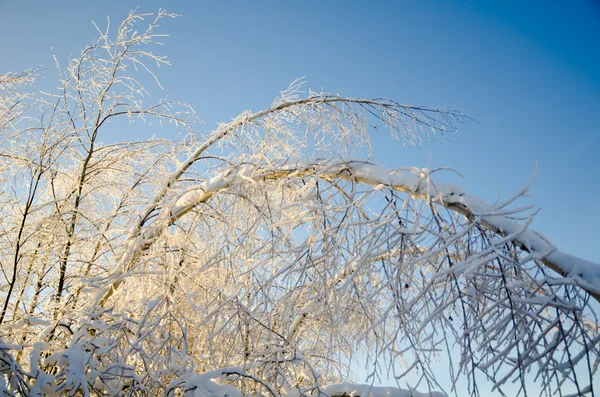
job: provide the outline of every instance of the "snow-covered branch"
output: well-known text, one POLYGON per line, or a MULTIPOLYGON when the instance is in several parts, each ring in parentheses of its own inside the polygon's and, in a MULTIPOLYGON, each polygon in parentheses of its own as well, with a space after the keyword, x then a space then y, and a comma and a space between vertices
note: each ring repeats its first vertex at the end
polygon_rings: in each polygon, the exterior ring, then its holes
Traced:
MULTIPOLYGON (((579 258, 561 251, 542 237, 538 232, 527 228, 504 213, 502 206, 494 206, 477 197, 470 195, 460 185, 435 182, 427 169, 421 169, 414 167, 393 170, 389 170, 375 163, 352 158, 336 158, 332 159, 305 159, 294 161, 289 160, 263 167, 247 165, 227 171, 191 188, 180 196, 170 209, 168 224, 171 224, 197 205, 205 202, 218 192, 238 184, 293 177, 298 178, 313 175, 328 181, 342 179, 373 186, 377 189, 383 188, 400 191, 433 203, 442 205, 478 222, 484 227, 496 233, 513 236, 510 241, 534 255, 534 259, 540 260, 552 269, 587 291, 600 303, 600 265, 579 258)), ((152 228, 152 235, 158 233, 152 228)))

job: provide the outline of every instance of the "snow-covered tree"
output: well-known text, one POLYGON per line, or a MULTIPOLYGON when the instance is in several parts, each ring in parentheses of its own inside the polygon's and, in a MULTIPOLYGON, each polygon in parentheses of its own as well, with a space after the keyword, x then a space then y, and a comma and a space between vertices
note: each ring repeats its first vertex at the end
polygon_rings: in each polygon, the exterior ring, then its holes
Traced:
POLYGON ((403 105, 392 100, 346 98, 325 93, 301 93, 302 81, 296 81, 263 111, 243 113, 209 133, 197 133, 195 112, 183 103, 160 101, 150 104, 136 73, 152 73, 151 64, 167 64, 166 59, 149 51, 158 38, 157 21, 174 16, 162 10, 155 14, 132 14, 113 32, 99 29, 99 38, 60 71, 60 92, 35 96, 28 87, 36 71, 0 76, 0 217, 0 270, 0 394, 5 395, 287 395, 441 395, 486 395, 491 387, 503 395, 506 384, 516 384, 521 396, 533 385, 547 395, 555 391, 594 395, 593 379, 600 361, 600 334, 594 306, 600 299, 600 266, 568 255, 528 227, 536 211, 517 203, 528 191, 528 185, 505 200, 489 204, 456 185, 435 182, 439 170, 410 167, 388 169, 369 160, 371 128, 390 132, 401 143, 415 144, 449 133, 466 118, 460 112, 403 105), (183 131, 181 139, 102 143, 105 130, 128 127, 119 120, 170 123, 183 131), (370 369, 372 383, 383 373, 393 374, 402 390, 348 385, 357 360, 370 369), (450 390, 445 390, 432 366, 443 356, 449 361, 450 390), (145 18, 151 21, 144 30, 135 30, 145 18))

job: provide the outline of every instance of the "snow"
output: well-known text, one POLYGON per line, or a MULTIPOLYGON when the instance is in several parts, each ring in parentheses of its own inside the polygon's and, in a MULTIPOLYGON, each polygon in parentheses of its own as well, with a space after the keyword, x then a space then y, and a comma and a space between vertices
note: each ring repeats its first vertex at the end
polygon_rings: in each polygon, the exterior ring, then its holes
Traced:
POLYGON ((381 387, 366 385, 344 383, 325 386, 324 391, 333 397, 347 396, 352 397, 446 397, 447 395, 443 393, 435 391, 428 393, 424 393, 416 391, 393 387, 381 387))
POLYGON ((242 372, 241 368, 226 368, 207 372, 206 373, 193 375, 189 377, 185 385, 185 397, 242 397, 241 392, 231 385, 219 385, 212 380, 221 377, 224 373, 233 372, 242 372))
POLYGON ((485 227, 505 236, 510 236, 513 242, 530 252, 534 259, 544 260, 552 265, 565 277, 571 278, 573 283, 594 294, 600 295, 600 265, 579 258, 561 251, 547 241, 537 232, 527 228, 528 225, 517 222, 510 218, 504 208, 518 198, 526 194, 528 188, 523 188, 514 196, 497 205, 491 205, 481 198, 471 195, 461 185, 435 182, 431 177, 432 171, 425 168, 410 167, 391 170, 373 162, 340 156, 336 158, 317 158, 289 159, 264 165, 246 165, 228 170, 184 192, 170 209, 171 219, 176 219, 192 207, 209 199, 217 192, 230 187, 237 183, 253 181, 263 178, 315 174, 327 179, 342 178, 374 186, 374 190, 380 190, 385 187, 423 198, 474 218, 485 227))
POLYGON ((543 259, 558 268, 562 275, 573 279, 574 283, 595 294, 600 294, 600 265, 579 258, 561 251, 544 239, 541 234, 511 219, 502 211, 505 206, 524 194, 523 190, 504 202, 496 206, 490 204, 481 198, 468 194, 464 188, 455 184, 437 183, 430 178, 431 171, 427 169, 419 169, 415 167, 391 170, 377 164, 360 160, 340 157, 339 159, 310 159, 287 162, 281 168, 288 169, 306 169, 313 168, 317 174, 335 173, 339 178, 345 171, 350 179, 369 184, 381 190, 381 185, 385 185, 392 189, 419 196, 463 213, 467 213, 477 218, 482 225, 504 235, 514 235, 513 241, 532 253, 535 259, 543 259))
MULTIPOLYGON (((231 385, 218 384, 214 380, 229 374, 245 374, 241 368, 224 368, 199 374, 191 375, 187 380, 185 386, 185 397, 242 397, 240 391, 231 385)), ((347 396, 352 397, 448 397, 443 393, 435 391, 425 393, 414 390, 405 389, 394 387, 379 387, 367 385, 344 383, 342 384, 334 384, 323 387, 321 390, 333 397, 347 396)), ((284 392, 287 397, 299 395, 298 389, 287 387, 284 392)))
MULTIPOLYGON (((509 211, 505 208, 524 194, 523 190, 500 204, 490 204, 478 197, 471 195, 459 185, 438 183, 431 178, 432 170, 411 167, 391 170, 369 161, 341 157, 332 159, 314 159, 288 160, 266 164, 247 164, 229 169, 185 191, 151 223, 143 226, 139 235, 133 237, 126 248, 120 262, 119 271, 130 271, 129 260, 138 254, 170 225, 195 206, 210 199, 215 193, 235 186, 243 189, 244 185, 268 179, 279 180, 290 177, 307 177, 315 175, 329 181, 342 179, 370 185, 373 191, 386 190, 397 190, 419 199, 444 206, 468 217, 498 235, 497 242, 512 241, 530 253, 532 259, 542 260, 564 277, 561 282, 575 284, 594 294, 600 294, 600 265, 576 257, 560 251, 538 233, 528 228, 531 216, 524 222, 517 222, 512 217, 517 210, 509 211)), ((241 397, 240 390, 214 381, 220 377, 236 373, 241 374, 241 369, 222 369, 197 375, 193 374, 185 379, 185 395, 189 397, 241 397)), ((353 397, 441 397, 446 395, 439 392, 426 393, 392 387, 377 387, 366 385, 339 384, 327 386, 324 390, 334 397, 345 395, 353 397)), ((492 245, 488 251, 484 250, 456 264, 450 269, 441 269, 437 275, 442 277, 445 272, 462 272, 467 275, 486 263, 496 254, 492 245)), ((81 369, 85 354, 74 347, 62 355, 69 363, 58 363, 63 367, 67 366, 67 383, 76 386, 80 381, 81 369)), ((288 339, 293 343, 294 336, 302 325, 306 312, 299 312, 287 331, 288 339)), ((476 290, 465 290, 465 295, 475 298, 476 290)), ((112 278, 118 288, 120 274, 115 274, 112 278)), ((146 308, 151 311, 157 302, 151 300, 146 308)), ((496 361, 504 357, 504 351, 496 355, 496 361)), ((480 364, 491 366, 495 361, 480 364)), ((409 301, 406 310, 411 310, 409 301)), ((423 253, 422 260, 429 254, 423 253)), ((411 302, 418 302, 418 296, 411 302)))

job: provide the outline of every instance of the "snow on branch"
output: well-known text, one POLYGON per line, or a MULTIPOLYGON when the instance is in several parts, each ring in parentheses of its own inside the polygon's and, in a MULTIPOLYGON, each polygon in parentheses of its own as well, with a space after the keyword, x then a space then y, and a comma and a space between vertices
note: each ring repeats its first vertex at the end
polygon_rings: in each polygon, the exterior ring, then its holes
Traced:
POLYGON ((170 209, 170 224, 199 204, 206 201, 215 194, 236 184, 262 180, 315 175, 326 180, 343 179, 374 186, 378 189, 382 187, 403 192, 446 207, 464 215, 496 233, 512 236, 510 240, 533 255, 535 259, 540 260, 555 271, 590 293, 596 300, 600 301, 600 265, 576 257, 558 250, 538 233, 511 219, 503 210, 504 204, 499 208, 487 203, 482 199, 468 194, 461 186, 453 184, 438 183, 431 179, 429 170, 416 168, 390 170, 371 162, 347 158, 337 159, 316 159, 288 160, 262 167, 249 165, 226 171, 192 188, 181 196, 170 209))

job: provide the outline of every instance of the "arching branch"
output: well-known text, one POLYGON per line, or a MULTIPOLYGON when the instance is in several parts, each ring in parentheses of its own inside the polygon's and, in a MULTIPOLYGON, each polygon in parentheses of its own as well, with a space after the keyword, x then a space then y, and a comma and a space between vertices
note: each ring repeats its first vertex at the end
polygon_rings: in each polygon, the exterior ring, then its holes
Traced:
MULTIPOLYGON (((188 190, 157 220, 140 231, 141 243, 134 251, 147 249, 162 232, 196 206, 207 201, 219 192, 241 184, 295 177, 315 176, 328 181, 345 180, 372 186, 377 190, 384 188, 402 192, 423 200, 443 206, 477 222, 486 229, 503 236, 515 236, 509 240, 551 269, 569 280, 564 282, 579 286, 600 302, 600 265, 589 262, 558 250, 536 232, 509 218, 503 210, 504 204, 494 207, 478 197, 470 195, 460 186, 451 184, 437 183, 432 180, 428 170, 415 168, 390 170, 371 162, 347 158, 307 160, 292 161, 288 160, 268 165, 246 165, 230 169, 188 190)), ((99 303, 102 307, 122 282, 120 278, 112 284, 109 290, 104 292, 99 303)), ((135 256, 131 256, 129 264, 122 271, 130 271, 139 253, 135 256)))

